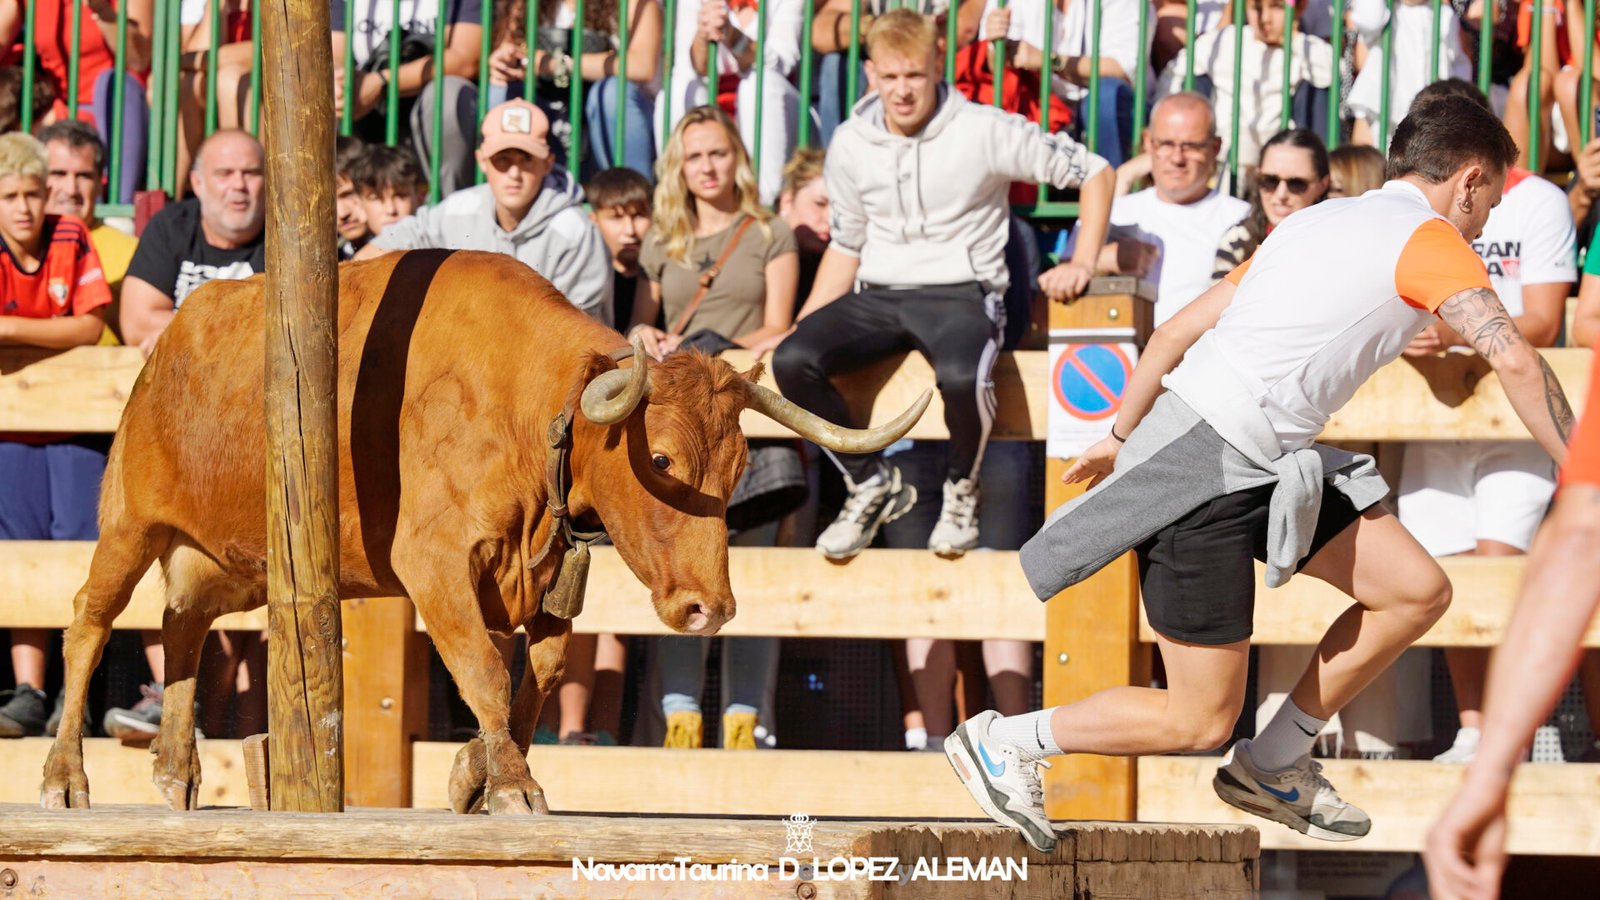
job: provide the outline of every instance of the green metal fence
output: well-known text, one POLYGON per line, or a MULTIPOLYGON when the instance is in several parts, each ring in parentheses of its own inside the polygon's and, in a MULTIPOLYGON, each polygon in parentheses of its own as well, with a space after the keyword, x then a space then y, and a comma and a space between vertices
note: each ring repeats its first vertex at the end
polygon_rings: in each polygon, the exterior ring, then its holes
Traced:
MULTIPOLYGON (((202 102, 182 95, 183 26, 177 0, 155 0, 149 74, 149 150, 141 186, 174 194, 179 186, 180 103, 202 102)), ((120 3, 116 14, 113 116, 107 177, 109 196, 117 197, 132 173, 123 169, 121 150, 129 21, 127 3, 120 3)), ((1089 71, 1080 105, 1083 138, 1092 150, 1100 147, 1102 0, 1088 1, 1089 71)), ((585 0, 572 0, 575 16, 571 47, 574 66, 567 98, 570 135, 565 162, 569 170, 580 171, 584 148, 584 81, 581 76, 585 0)), ((440 27, 429 64, 433 103, 428 111, 431 200, 438 200, 444 122, 447 31, 440 27)), ((801 55, 796 78, 803 101, 796 126, 799 146, 817 141, 808 111, 818 63, 811 28, 821 0, 807 0, 802 18, 801 55)), ((219 127, 218 47, 223 35, 223 0, 206 0, 208 49, 203 53, 205 135, 219 127)), ((1346 0, 1333 0, 1330 41, 1335 65, 1324 128, 1330 148, 1345 139, 1337 64, 1352 43, 1345 26, 1346 0)), ((1389 19, 1374 50, 1381 55, 1381 98, 1375 131, 1379 146, 1386 146, 1392 131, 1390 93, 1393 68, 1418 62, 1392 59, 1395 0, 1389 0, 1389 19)), ((1145 125, 1151 3, 1138 4, 1139 61, 1132 75, 1134 113, 1130 147, 1137 153, 1145 125)), ((388 83, 375 115, 382 117, 384 140, 393 145, 404 139, 400 87, 401 41, 388 41, 388 83)), ((845 115, 862 93, 863 2, 851 0, 849 40, 845 53, 845 115)), ((675 62, 678 0, 664 0, 662 82, 663 144, 673 123, 672 68, 675 62)), ((77 115, 83 28, 91 27, 84 0, 69 3, 69 79, 64 100, 70 114, 77 115)), ((1278 125, 1292 125, 1296 24, 1291 0, 1282 29, 1282 104, 1278 125)), ((1235 52, 1231 80, 1231 120, 1226 167, 1238 185, 1242 97, 1245 91, 1242 53, 1235 52)), ((259 3, 251 3, 251 88, 242 121, 251 132, 259 130, 260 106, 256 85, 261 68, 259 3)), ((614 44, 618 87, 626 86, 631 21, 643 0, 620 4, 614 44)), ((353 39, 347 39, 341 65, 347 96, 340 122, 341 134, 356 129, 353 110, 358 73, 353 39)), ((23 3, 23 96, 30 96, 35 78, 35 2, 23 3)), ((618 90, 609 156, 621 161, 629 141, 653 139, 627 131, 625 90, 618 90)), ((1538 169, 1542 125, 1538 76, 1528 82, 1530 168, 1538 169)), ((478 25, 483 29, 477 73, 479 86, 488 86, 495 3, 485 0, 478 25)), ((758 8, 755 53, 757 97, 765 97, 768 16, 764 5, 758 8)), ((1592 84, 1596 0, 1584 0, 1583 85, 1592 84)), ((1483 21, 1478 28, 1477 84, 1488 92, 1493 21, 1483 21)), ((1533 4, 1528 65, 1536 77, 1544 57, 1543 4, 1533 4)), ((1443 0, 1430 0, 1433 14, 1428 79, 1440 78, 1443 0)), ((994 102, 999 106, 1008 62, 1003 35, 990 41, 994 102)), ((945 76, 952 81, 956 73, 958 6, 946 13, 945 76)), ((1045 69, 1054 70, 1057 9, 1048 1, 1043 7, 1045 69)), ((1240 46, 1247 40, 1245 0, 1230 0, 1231 23, 1217 25, 1240 46)), ((1579 146, 1592 137, 1591 90, 1578 90, 1579 146)), ((530 69, 534 58, 538 3, 525 0, 523 27, 530 69)), ((1076 205, 1048 200, 1042 195, 1025 213, 1047 217, 1073 215, 1076 205)), ((1025 77, 1042 77, 1040 129, 1052 130, 1050 108, 1055 78, 1029 73, 1025 77)), ((704 79, 712 98, 716 94, 719 48, 712 43, 704 79)), ((1185 35, 1190 48, 1196 41, 1197 2, 1190 0, 1185 35)), ((1196 82, 1194 54, 1185 54, 1182 85, 1191 90, 1196 82)), ((356 0, 343 0, 347 35, 355 35, 356 0)), ((783 162, 763 159, 760 138, 750 150, 756 168, 783 162)), ((22 128, 32 129, 32 104, 23 103, 22 128)), ((487 90, 479 89, 477 113, 481 122, 487 106, 487 90)), ((448 0, 437 0, 437 22, 448 19, 448 0)), ((392 21, 400 21, 400 0, 389 0, 392 21)), ((102 205, 107 214, 128 214, 127 206, 102 205)), ((761 135, 761 117, 772 112, 756 108, 755 134, 761 135)), ((909 0, 888 0, 891 8, 909 0)))

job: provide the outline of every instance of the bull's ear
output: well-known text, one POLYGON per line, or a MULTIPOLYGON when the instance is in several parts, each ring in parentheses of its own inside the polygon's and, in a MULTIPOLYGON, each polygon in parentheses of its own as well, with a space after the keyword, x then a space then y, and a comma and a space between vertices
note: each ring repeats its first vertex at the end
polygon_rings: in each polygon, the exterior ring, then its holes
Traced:
POLYGON ((752 367, 741 374, 744 379, 752 383, 758 383, 764 373, 765 369, 765 364, 757 360, 752 367))

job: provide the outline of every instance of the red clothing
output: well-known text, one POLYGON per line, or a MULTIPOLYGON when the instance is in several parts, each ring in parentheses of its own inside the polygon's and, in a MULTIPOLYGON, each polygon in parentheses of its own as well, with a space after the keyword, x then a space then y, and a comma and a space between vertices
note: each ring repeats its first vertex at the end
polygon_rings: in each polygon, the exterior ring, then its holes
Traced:
MULTIPOLYGON (((69 0, 30 0, 36 3, 34 36, 36 53, 42 71, 57 87, 56 116, 66 118, 68 111, 67 95, 72 37, 72 10, 69 0)), ((87 3, 79 0, 80 48, 78 118, 93 122, 92 107, 94 83, 101 73, 114 68, 114 51, 105 40, 87 3)), ((140 77, 146 73, 132 73, 140 77)), ((114 6, 120 1, 112 0, 114 6)))
POLYGON ((1591 373, 1585 411, 1569 444, 1565 463, 1561 472, 1561 483, 1566 484, 1576 483, 1600 487, 1600 346, 1596 346, 1596 357, 1591 365, 1591 373))
POLYGON ((0 314, 32 318, 51 318, 67 315, 83 315, 109 304, 112 296, 85 223, 76 216, 45 216, 43 259, 31 273, 23 270, 4 242, 0 242, 0 314))
MULTIPOLYGON (((958 50, 955 59, 955 87, 972 102, 991 105, 994 98, 994 74, 989 63, 989 41, 977 41, 958 50)), ((1001 85, 1001 109, 1019 114, 1036 123, 1041 122, 1042 96, 1039 73, 1024 73, 1008 66, 1003 73, 1001 85)), ((1072 121, 1073 111, 1059 95, 1052 94, 1050 98, 1050 131, 1063 131, 1072 121)), ((1037 199, 1037 185, 1013 183, 1009 201, 1015 205, 1030 205, 1037 199)))

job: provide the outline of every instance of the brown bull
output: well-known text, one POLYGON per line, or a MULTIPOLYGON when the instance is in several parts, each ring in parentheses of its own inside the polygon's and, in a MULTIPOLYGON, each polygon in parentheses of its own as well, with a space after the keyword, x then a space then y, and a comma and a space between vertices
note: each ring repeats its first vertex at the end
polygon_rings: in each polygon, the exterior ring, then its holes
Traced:
MULTIPOLYGON (((337 326, 341 597, 406 596, 414 602, 481 731, 457 756, 449 791, 457 812, 486 805, 491 813, 546 811, 542 791, 529 772, 525 753, 543 700, 560 677, 571 622, 544 609, 543 600, 568 548, 548 504, 547 434, 557 413, 581 404, 570 431, 566 504, 572 529, 606 531, 626 564, 648 586, 659 618, 675 630, 710 635, 736 612, 727 571, 726 502, 746 463, 739 412, 754 408, 835 449, 859 452, 897 440, 919 416, 927 398, 894 422, 867 433, 834 427, 790 406, 720 360, 684 353, 650 367, 636 348, 630 369, 618 369, 622 338, 574 309, 547 281, 507 255, 419 250, 341 267, 337 326), (489 635, 526 626, 529 659, 514 706, 508 672, 489 635)), ((59 732, 44 767, 43 806, 87 808, 90 799, 80 748, 86 688, 114 621, 152 561, 161 560, 167 589, 162 627, 168 677, 153 780, 172 808, 194 808, 201 776, 194 735, 193 704, 201 643, 215 617, 265 603, 264 284, 257 280, 209 283, 191 299, 163 336, 129 399, 105 472, 100 511, 101 536, 66 639, 66 700, 59 732)))

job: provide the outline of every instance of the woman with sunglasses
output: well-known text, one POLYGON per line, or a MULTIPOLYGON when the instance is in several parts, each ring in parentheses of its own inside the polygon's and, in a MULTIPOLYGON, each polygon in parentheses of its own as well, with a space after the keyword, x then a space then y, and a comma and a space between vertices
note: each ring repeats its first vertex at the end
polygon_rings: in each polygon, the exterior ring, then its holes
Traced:
POLYGON ((1329 185, 1328 153, 1321 139, 1312 130, 1294 129, 1278 133, 1265 144, 1255 179, 1255 190, 1250 194, 1251 211, 1241 222, 1225 232, 1219 247, 1212 277, 1219 280, 1248 259, 1269 232, 1292 213, 1318 203, 1326 197, 1329 185))

